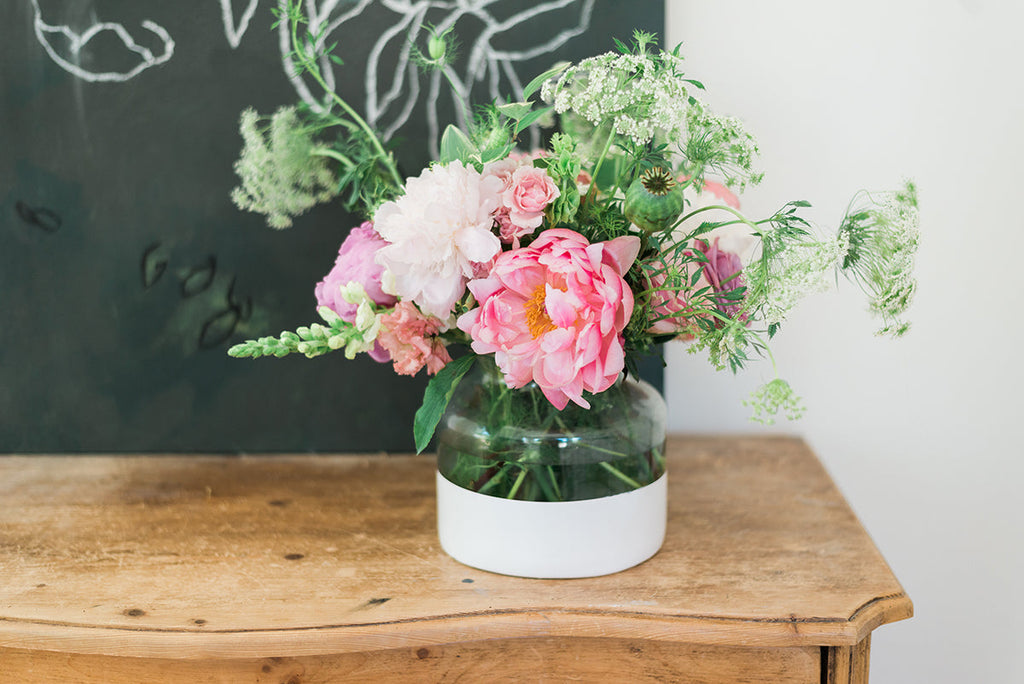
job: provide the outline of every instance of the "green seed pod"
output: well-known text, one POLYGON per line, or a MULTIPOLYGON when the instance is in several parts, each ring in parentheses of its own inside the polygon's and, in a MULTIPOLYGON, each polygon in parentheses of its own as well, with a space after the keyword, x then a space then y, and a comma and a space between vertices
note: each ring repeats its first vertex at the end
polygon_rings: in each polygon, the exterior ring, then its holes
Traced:
POLYGON ((430 37, 428 43, 428 55, 431 61, 438 62, 442 61, 446 55, 448 47, 446 38, 446 34, 439 35, 431 31, 430 37))
POLYGON ((626 192, 623 211, 627 219, 647 233, 652 233, 664 230, 670 227, 680 215, 684 207, 684 199, 682 189, 672 176, 669 170, 659 167, 655 167, 646 171, 630 185, 626 192))

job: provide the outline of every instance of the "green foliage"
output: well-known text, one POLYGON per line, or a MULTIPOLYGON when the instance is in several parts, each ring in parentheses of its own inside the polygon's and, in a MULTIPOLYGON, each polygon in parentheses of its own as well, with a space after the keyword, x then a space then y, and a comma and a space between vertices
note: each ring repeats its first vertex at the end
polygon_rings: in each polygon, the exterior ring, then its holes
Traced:
POLYGON ((425 391, 423 403, 416 413, 414 419, 414 436, 417 453, 421 453, 429 444, 454 392, 460 381, 476 360, 477 356, 469 354, 451 361, 431 379, 425 391))

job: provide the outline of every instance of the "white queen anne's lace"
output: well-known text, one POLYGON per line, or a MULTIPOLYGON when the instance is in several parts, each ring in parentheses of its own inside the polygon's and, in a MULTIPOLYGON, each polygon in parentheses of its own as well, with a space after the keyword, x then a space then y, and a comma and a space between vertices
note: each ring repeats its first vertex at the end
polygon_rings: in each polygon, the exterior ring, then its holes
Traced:
POLYGON ((571 110, 596 125, 611 120, 616 132, 629 137, 638 144, 649 142, 659 131, 673 142, 684 138, 687 130, 687 109, 679 105, 688 101, 687 81, 680 75, 681 58, 662 52, 657 60, 648 54, 618 54, 611 52, 583 60, 577 66, 567 69, 557 81, 545 83, 541 95, 544 100, 553 103, 556 112, 561 113, 571 110))

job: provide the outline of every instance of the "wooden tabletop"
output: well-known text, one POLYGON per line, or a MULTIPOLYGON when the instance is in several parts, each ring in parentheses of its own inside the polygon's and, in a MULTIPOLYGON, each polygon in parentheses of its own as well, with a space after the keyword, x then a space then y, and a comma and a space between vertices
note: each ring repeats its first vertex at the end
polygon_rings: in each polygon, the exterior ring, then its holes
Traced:
POLYGON ((912 616, 911 601, 815 456, 798 438, 676 438, 669 441, 669 533, 660 554, 638 567, 608 577, 576 580, 529 580, 496 575, 462 566, 441 551, 435 534, 434 459, 428 456, 0 456, 0 648, 157 658, 296 656, 328 652, 342 653, 522 636, 624 637, 714 645, 742 643, 747 646, 840 646, 857 644, 879 625, 912 616))

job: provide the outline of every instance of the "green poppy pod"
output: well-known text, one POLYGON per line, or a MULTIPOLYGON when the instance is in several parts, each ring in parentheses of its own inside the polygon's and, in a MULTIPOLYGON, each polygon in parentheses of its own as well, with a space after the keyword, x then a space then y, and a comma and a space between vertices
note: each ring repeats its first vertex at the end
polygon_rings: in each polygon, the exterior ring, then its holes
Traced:
POLYGON ((684 207, 684 199, 682 189, 669 170, 661 167, 654 167, 643 172, 627 189, 623 207, 624 216, 648 234, 668 229, 678 219, 684 207))

